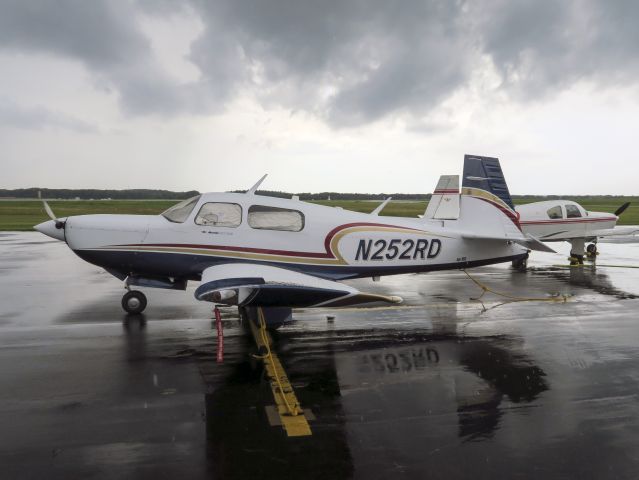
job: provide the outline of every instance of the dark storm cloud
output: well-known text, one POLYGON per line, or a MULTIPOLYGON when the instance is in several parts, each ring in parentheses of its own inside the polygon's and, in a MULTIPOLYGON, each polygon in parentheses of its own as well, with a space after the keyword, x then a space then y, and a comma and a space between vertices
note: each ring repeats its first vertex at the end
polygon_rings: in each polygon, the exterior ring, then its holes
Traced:
POLYGON ((558 91, 584 78, 603 84, 636 83, 639 45, 639 3, 628 1, 565 0, 561 1, 493 0, 480 2, 396 0, 305 1, 295 0, 231 0, 178 2, 141 0, 137 3, 106 1, 4 1, 0 5, 0 46, 6 49, 42 51, 73 58, 82 62, 101 84, 118 92, 124 111, 133 114, 206 113, 223 106, 240 93, 256 96, 262 104, 309 111, 335 125, 358 125, 398 112, 421 116, 470 82, 477 69, 485 68, 485 59, 491 61, 502 79, 501 90, 522 101, 558 91), (202 77, 189 85, 180 84, 161 68, 139 24, 140 15, 163 16, 187 13, 198 16, 204 29, 192 44, 189 58, 199 69, 202 77))
POLYGON ((483 52, 490 56, 504 80, 504 87, 517 94, 528 98, 546 94, 550 91, 562 89, 581 79, 592 80, 603 85, 619 83, 635 83, 639 69, 639 2, 631 0, 616 0, 603 2, 592 0, 551 1, 521 0, 516 2, 501 0, 474 5, 469 11, 474 19, 474 33, 481 42, 483 52))
POLYGON ((192 59, 209 78, 219 78, 228 85, 227 71, 241 71, 264 100, 311 110, 338 124, 364 123, 397 110, 417 111, 430 107, 463 83, 471 72, 474 52, 464 33, 464 20, 460 4, 452 2, 390 1, 308 2, 288 1, 274 2, 229 0, 220 2, 196 4, 206 26, 204 33, 193 45, 192 59), (242 66, 252 67, 252 72, 242 71, 242 66))
POLYGON ((37 1, 3 0, 0 18, 0 43, 6 48, 27 48, 76 57, 95 67, 110 67, 142 58, 149 53, 147 40, 137 32, 133 18, 116 6, 116 2, 100 1, 83 2, 70 0, 50 1, 37 1))
POLYGON ((171 113, 181 110, 186 104, 182 88, 169 78, 154 60, 148 38, 143 35, 136 20, 136 12, 130 3, 101 0, 84 1, 80 0, 36 1, 2 0, 0 4, 0 48, 11 51, 35 51, 75 59, 81 62, 101 86, 115 91, 120 96, 122 108, 132 113, 171 113))

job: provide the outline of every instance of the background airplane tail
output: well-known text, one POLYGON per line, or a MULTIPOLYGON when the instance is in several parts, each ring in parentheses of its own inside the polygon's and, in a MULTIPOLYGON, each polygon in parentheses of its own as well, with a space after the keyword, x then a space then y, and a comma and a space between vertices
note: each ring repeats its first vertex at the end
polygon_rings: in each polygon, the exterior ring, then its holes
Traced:
POLYGON ((435 189, 432 194, 423 218, 427 219, 446 220, 453 220, 459 218, 460 209, 459 186, 459 175, 442 175, 439 180, 435 189))

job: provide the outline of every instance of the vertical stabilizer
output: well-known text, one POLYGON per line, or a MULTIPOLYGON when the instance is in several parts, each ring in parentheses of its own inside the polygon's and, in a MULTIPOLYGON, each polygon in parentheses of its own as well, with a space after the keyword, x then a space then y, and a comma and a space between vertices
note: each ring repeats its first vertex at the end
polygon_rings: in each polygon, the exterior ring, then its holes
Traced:
POLYGON ((508 228, 515 227, 520 231, 519 216, 515 210, 498 158, 477 156, 473 155, 465 155, 462 184, 462 205, 466 199, 470 197, 479 200, 485 204, 490 204, 502 212, 510 225, 508 228))
POLYGON ((459 175, 442 175, 439 180, 429 202, 423 218, 428 219, 454 220, 459 218, 460 209, 459 196, 459 175))
POLYGON ((471 155, 465 155, 464 160, 464 164, 462 186, 462 195, 472 196, 491 201, 514 212, 514 207, 503 173, 498 159, 496 158, 471 155))

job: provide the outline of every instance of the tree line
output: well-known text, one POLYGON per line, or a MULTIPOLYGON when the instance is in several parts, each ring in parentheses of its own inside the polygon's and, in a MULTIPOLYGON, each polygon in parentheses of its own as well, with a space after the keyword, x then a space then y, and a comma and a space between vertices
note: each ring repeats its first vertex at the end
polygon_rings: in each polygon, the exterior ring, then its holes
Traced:
MULTIPOLYGON (((96 200, 103 199, 126 200, 183 200, 197 195, 201 193, 195 190, 180 192, 156 189, 129 189, 121 190, 99 189, 53 189, 32 187, 23 189, 0 189, 0 198, 37 199, 39 190, 43 198, 52 199, 81 199, 85 200, 92 199, 96 200)), ((352 193, 330 192, 310 193, 306 192, 296 194, 300 199, 306 201, 331 200, 382 200, 390 196, 395 200, 428 201, 432 194, 385 193, 352 193)), ((578 201, 596 200, 621 197, 612 195, 601 195, 597 196, 585 195, 571 195, 567 196, 547 195, 511 195, 514 200, 530 201, 568 198, 578 201)), ((281 198, 291 198, 294 194, 280 191, 258 190, 257 194, 281 198)), ((234 193, 243 193, 247 190, 235 190, 234 193)))
POLYGON ((97 189, 58 189, 38 188, 15 189, 11 190, 7 189, 0 189, 0 198, 18 198, 22 199, 33 198, 37 198, 40 190, 42 198, 55 199, 102 199, 133 200, 156 199, 177 200, 184 199, 200 194, 196 191, 176 192, 166 190, 150 189, 105 190, 97 189))

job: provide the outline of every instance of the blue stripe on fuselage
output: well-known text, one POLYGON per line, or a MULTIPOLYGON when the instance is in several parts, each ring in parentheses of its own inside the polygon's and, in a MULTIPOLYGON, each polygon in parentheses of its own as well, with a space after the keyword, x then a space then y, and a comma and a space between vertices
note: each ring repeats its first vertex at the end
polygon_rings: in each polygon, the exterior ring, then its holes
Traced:
POLYGON ((522 259, 527 257, 527 253, 517 255, 472 261, 441 264, 432 264, 401 266, 360 266, 346 265, 342 266, 324 265, 306 265, 297 263, 273 262, 228 258, 205 255, 157 252, 110 251, 98 250, 73 250, 79 257, 88 262, 106 269, 121 272, 125 275, 133 273, 139 276, 161 276, 200 281, 202 270, 215 265, 237 263, 250 263, 273 266, 332 280, 411 273, 468 268, 522 259))

